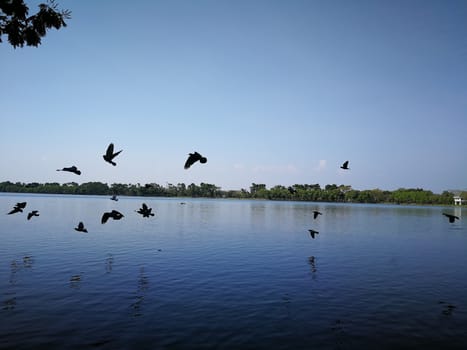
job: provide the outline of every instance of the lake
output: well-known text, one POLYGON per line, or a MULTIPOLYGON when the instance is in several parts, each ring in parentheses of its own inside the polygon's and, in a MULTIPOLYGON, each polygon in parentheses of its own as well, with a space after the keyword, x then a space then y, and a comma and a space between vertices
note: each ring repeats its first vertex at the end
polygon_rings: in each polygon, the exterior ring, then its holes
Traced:
POLYGON ((466 208, 450 207, 375 205, 211 199, 119 197, 118 203, 105 196, 80 196, 0 194, 0 303, 0 349, 366 349, 465 349, 467 345, 467 225, 464 220, 466 208), (100 222, 103 212, 119 210, 125 216, 119 221, 100 222), (155 217, 144 218, 136 212, 143 202, 154 209, 155 217), (24 212, 6 216, 16 203, 27 201, 24 212), (449 223, 443 212, 455 214, 461 218, 454 223, 449 223), (74 231, 79 221, 83 221, 89 233, 74 231), (38 209, 41 215, 27 220, 27 212, 38 209), (315 220, 312 212, 315 208, 323 213, 315 220), (320 231, 311 239, 308 229, 320 231))

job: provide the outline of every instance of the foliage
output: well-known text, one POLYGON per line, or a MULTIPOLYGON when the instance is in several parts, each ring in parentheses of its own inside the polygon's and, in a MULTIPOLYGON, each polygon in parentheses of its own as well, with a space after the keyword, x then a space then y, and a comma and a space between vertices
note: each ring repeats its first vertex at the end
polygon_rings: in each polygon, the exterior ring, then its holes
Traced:
POLYGON ((279 200, 310 201, 335 202, 370 203, 419 204, 453 204, 453 193, 446 191, 440 194, 435 194, 431 191, 425 190, 420 188, 408 189, 401 188, 394 191, 384 191, 379 189, 365 190, 355 190, 347 185, 328 184, 322 189, 319 184, 297 184, 288 187, 277 185, 267 189, 265 184, 252 184, 249 191, 245 189, 225 191, 213 184, 203 183, 197 185, 192 183, 187 186, 183 183, 173 184, 168 183, 166 187, 156 183, 142 184, 124 184, 114 183, 110 185, 99 182, 89 182, 80 184, 72 182, 62 184, 56 183, 23 183, 19 182, 13 183, 8 181, 0 183, 0 192, 40 193, 55 194, 109 195, 145 196, 162 197, 187 197, 260 199, 279 200))
POLYGON ((32 46, 36 47, 41 44, 41 38, 45 36, 47 31, 52 28, 59 29, 67 26, 65 19, 71 19, 71 11, 67 10, 58 10, 57 5, 53 0, 49 0, 47 4, 42 3, 38 6, 40 10, 35 14, 28 17, 29 9, 23 0, 0 0, 0 42, 2 42, 2 36, 6 35, 10 44, 14 47, 32 46))

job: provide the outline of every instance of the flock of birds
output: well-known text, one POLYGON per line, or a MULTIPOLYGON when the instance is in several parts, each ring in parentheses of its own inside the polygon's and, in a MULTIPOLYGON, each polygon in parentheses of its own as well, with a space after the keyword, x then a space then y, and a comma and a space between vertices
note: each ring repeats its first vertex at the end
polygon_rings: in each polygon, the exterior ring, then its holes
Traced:
MULTIPOLYGON (((207 158, 195 151, 194 153, 189 153, 189 156, 184 165, 184 169, 189 169, 194 163, 199 162, 203 164, 207 162, 207 158)), ((106 152, 103 156, 104 160, 114 166, 118 165, 114 162, 114 158, 118 156, 122 151, 114 152, 114 144, 110 143, 106 150, 106 152)), ((116 210, 112 210, 111 212, 105 212, 102 216, 101 223, 104 224, 111 218, 114 220, 119 220, 123 218, 123 214, 116 210)), ((148 218, 155 215, 149 207, 144 202, 141 208, 136 211, 139 214, 146 218, 148 218)), ((8 214, 9 215, 21 212, 25 209, 27 202, 18 202, 8 214)), ((70 167, 65 167, 61 169, 57 169, 57 171, 64 171, 73 173, 77 175, 81 175, 81 171, 74 165, 70 167)), ((442 215, 446 216, 451 224, 460 217, 447 213, 442 213, 442 215)), ((84 223, 80 221, 75 229, 77 232, 88 232, 84 225, 84 223)), ((27 214, 27 219, 29 220, 34 216, 39 216, 39 210, 33 210, 27 214)), ((339 167, 344 170, 350 170, 349 165, 349 161, 347 160, 339 167)), ((319 232, 309 228, 310 237, 314 239, 319 232)), ((313 219, 317 219, 322 213, 314 209, 313 214, 313 219)), ((113 195, 110 199, 116 201, 118 201, 117 195, 113 195)))
MULTIPOLYGON (((189 153, 190 154, 184 165, 184 169, 189 169, 194 163, 199 162, 203 164, 207 162, 207 158, 202 156, 199 152, 189 153)), ((114 160, 122 151, 114 152, 114 144, 110 143, 106 150, 106 152, 103 156, 103 159, 114 166, 117 165, 114 160)), ((123 218, 123 214, 116 210, 112 210, 111 212, 104 212, 101 218, 101 223, 104 224, 111 218, 114 220, 119 220, 123 218)), ((148 218, 155 215, 149 207, 144 202, 141 207, 136 212, 146 218, 148 218)), ((22 213, 28 202, 20 202, 15 205, 11 211, 7 213, 9 215, 17 213, 22 213)), ((69 167, 64 167, 61 169, 57 169, 57 171, 64 171, 73 173, 77 175, 81 175, 81 171, 74 165, 69 167)), ((74 229, 79 232, 87 233, 88 231, 81 220, 74 229)), ((27 219, 29 220, 34 216, 39 216, 39 210, 33 210, 27 214, 27 219)), ((116 201, 118 201, 117 195, 113 195, 110 199, 116 201)))

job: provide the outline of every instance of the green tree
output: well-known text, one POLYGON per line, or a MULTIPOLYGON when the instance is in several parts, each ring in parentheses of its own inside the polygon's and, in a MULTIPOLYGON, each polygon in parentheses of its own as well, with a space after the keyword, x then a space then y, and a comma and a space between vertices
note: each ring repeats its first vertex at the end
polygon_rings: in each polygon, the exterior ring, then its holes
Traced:
POLYGON ((2 42, 2 36, 6 35, 10 44, 14 47, 32 46, 36 47, 41 44, 41 40, 46 34, 47 30, 52 28, 59 29, 67 26, 65 19, 71 19, 71 11, 67 10, 59 10, 57 4, 52 0, 48 0, 47 4, 43 3, 39 5, 39 11, 29 17, 29 9, 23 0, 0 0, 0 42, 2 42))
POLYGON ((105 195, 109 194, 109 189, 108 185, 100 182, 88 182, 80 185, 78 191, 79 194, 96 195, 105 195))
POLYGON ((268 191, 265 184, 260 184, 252 183, 252 184, 250 187, 250 193, 252 198, 267 198, 268 196, 268 191))
POLYGON ((291 198, 292 194, 289 190, 289 189, 284 186, 280 185, 276 185, 269 190, 268 197, 269 199, 280 200, 286 200, 291 198))

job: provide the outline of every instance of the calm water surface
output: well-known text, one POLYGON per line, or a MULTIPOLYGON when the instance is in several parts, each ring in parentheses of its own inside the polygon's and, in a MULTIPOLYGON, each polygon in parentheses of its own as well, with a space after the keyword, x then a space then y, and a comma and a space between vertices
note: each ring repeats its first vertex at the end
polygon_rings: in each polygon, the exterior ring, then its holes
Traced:
POLYGON ((466 209, 455 208, 256 201, 120 197, 118 203, 101 196, 0 195, 0 349, 281 349, 465 349, 467 345, 467 238, 466 209), (100 224, 102 213, 113 209, 121 211, 125 216, 122 220, 100 224), (135 212, 144 202, 154 209, 156 217, 144 218, 135 212), (24 213, 5 215, 20 200, 28 203, 24 213), (451 225, 441 212, 454 213, 462 218, 451 225), (73 229, 82 220, 89 232, 80 234, 73 229), (26 220, 27 211, 40 210, 40 216, 26 220), (314 240, 308 233, 310 227, 320 232, 314 240), (324 214, 313 220, 313 209, 321 210, 324 214))

